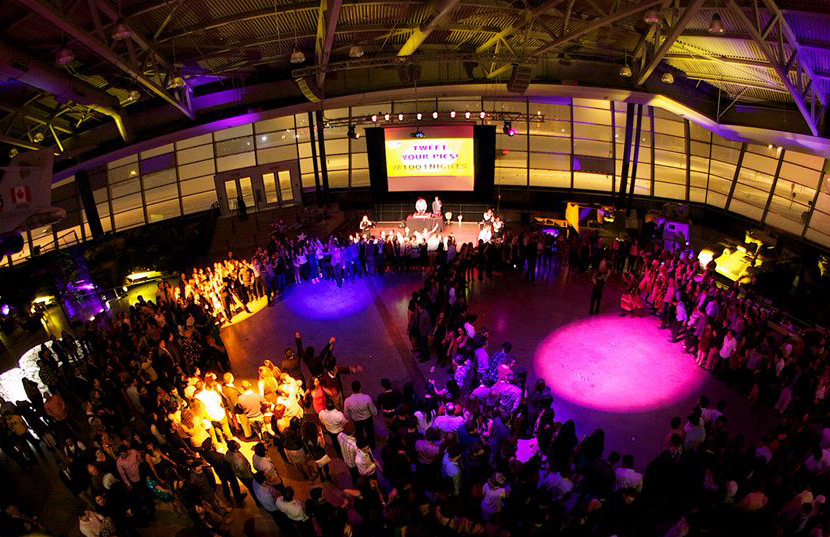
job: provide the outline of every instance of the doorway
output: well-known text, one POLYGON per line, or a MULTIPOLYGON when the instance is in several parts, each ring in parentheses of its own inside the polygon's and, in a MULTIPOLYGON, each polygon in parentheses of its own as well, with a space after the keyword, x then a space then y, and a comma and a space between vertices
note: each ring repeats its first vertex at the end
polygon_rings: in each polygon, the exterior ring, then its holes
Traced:
POLYGON ((238 213, 241 201, 247 212, 254 212, 301 203, 300 178, 298 164, 295 160, 252 167, 223 172, 215 174, 215 184, 220 207, 220 213, 224 216, 238 213))

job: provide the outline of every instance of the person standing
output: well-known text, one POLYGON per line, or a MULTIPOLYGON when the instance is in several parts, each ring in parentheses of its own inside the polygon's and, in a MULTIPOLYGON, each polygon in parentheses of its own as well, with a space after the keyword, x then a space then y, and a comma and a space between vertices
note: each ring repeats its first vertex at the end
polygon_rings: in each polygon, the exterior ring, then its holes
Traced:
POLYGON ((233 500, 237 507, 242 507, 244 499, 247 495, 241 492, 235 471, 229 460, 224 456, 214 449, 211 439, 206 439, 203 444, 200 451, 203 458, 213 469, 220 482, 225 497, 230 503, 231 499, 231 491, 233 494, 233 500))
POLYGON ((338 437, 345 427, 349 422, 343 413, 336 408, 333 400, 327 399, 325 403, 325 408, 317 415, 320 421, 331 440, 336 453, 342 458, 341 448, 338 437))
POLYGON ((345 399, 344 406, 344 416, 355 423, 356 431, 358 440, 365 439, 373 450, 375 446, 375 435, 373 418, 377 416, 377 409, 370 396, 361 392, 361 383, 356 380, 352 382, 352 389, 353 393, 345 399))
POLYGON ((235 440, 230 440, 227 445, 228 449, 225 456, 233 471, 236 476, 245 486, 251 493, 252 497, 257 501, 254 489, 254 476, 251 464, 245 456, 240 451, 240 444, 235 440))
POLYGON ((352 484, 356 485, 360 475, 357 469, 356 460, 356 456, 358 449, 356 439, 354 435, 355 431, 354 423, 346 421, 343 430, 337 436, 337 441, 343 460, 347 467, 352 479, 352 484))
POLYGON ((607 274, 605 270, 597 269, 592 276, 592 282, 593 286, 590 299, 589 315, 599 314, 599 311, 605 282, 607 278, 607 274))

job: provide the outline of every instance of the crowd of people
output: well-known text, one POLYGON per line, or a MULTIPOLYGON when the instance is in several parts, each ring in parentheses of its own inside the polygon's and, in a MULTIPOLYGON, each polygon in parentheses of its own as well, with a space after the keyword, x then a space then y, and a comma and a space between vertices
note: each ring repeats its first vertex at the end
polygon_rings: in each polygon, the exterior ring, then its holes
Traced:
MULTIPOLYGON (((41 389, 28 378, 24 386, 29 400, 0 403, 0 449, 24 469, 39 463, 51 452, 65 486, 83 502, 77 524, 85 537, 130 537, 153 523, 156 510, 164 504, 190 522, 199 536, 229 536, 236 511, 250 501, 272 518, 284 536, 592 536, 781 535, 830 536, 825 503, 830 465, 827 342, 819 331, 783 335, 773 313, 735 289, 717 286, 712 265, 701 271, 688 252, 669 252, 646 236, 638 243, 575 235, 506 231, 502 240, 457 246, 451 237, 412 255, 411 239, 394 236, 312 240, 280 233, 250 261, 229 259, 160 289, 155 301, 142 299, 127 312, 99 318, 79 332, 43 346, 39 358, 41 389), (589 275, 600 300, 591 299, 591 313, 601 311, 602 285, 617 272, 623 274, 622 314, 654 315, 699 364, 736 386, 758 407, 773 407, 779 417, 757 445, 730 431, 726 405, 702 397, 686 416, 672 418, 655 460, 639 461, 606 445, 602 428, 580 438, 573 420, 557 421, 555 396, 541 379, 530 385, 509 341, 493 343, 466 300, 472 281, 520 271, 531 282, 538 274, 568 270, 589 275), (438 373, 422 386, 381 380, 377 397, 365 393, 359 365, 338 363, 335 336, 320 350, 306 345, 299 330, 281 354, 263 362, 255 379, 235 379, 217 327, 258 295, 273 300, 292 282, 313 284, 323 277, 341 283, 362 275, 415 266, 424 270, 424 286, 409 300, 407 329, 413 352, 424 362, 435 360, 438 373)), ((0 524, 11 535, 50 530, 7 500, 0 524)))

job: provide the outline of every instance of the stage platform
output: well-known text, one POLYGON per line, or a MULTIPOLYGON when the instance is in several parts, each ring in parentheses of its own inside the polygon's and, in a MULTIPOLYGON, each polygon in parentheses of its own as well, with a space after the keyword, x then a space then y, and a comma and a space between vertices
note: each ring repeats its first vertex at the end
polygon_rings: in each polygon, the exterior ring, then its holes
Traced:
MULTIPOLYGON (((445 223, 441 235, 452 235, 458 244, 470 242, 473 243, 477 242, 480 229, 478 222, 465 222, 461 224, 456 221, 448 225, 445 223)), ((373 236, 380 236, 381 232, 403 233, 404 229, 402 222, 398 221, 391 221, 387 222, 377 222, 372 231, 373 236)))

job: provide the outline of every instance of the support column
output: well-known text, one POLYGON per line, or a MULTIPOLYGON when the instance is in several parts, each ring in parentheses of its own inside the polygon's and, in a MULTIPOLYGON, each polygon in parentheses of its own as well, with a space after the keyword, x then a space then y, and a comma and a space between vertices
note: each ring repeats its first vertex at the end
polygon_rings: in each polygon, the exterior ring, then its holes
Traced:
POLYGON ((317 139, 319 148, 321 177, 323 196, 323 203, 325 207, 329 206, 328 198, 329 190, 329 182, 328 178, 325 145, 325 138, 324 131, 325 129, 322 109, 315 112, 316 117, 317 139))
POLYGON ((93 240, 103 237, 103 230, 95 202, 90 183, 88 173, 85 169, 75 173, 75 182, 78 189, 84 210, 92 235, 93 240))
POLYGON ((322 201, 320 179, 317 157, 314 115, 313 111, 308 111, 308 122, 311 148, 314 174, 315 184, 315 190, 317 205, 322 207, 322 201))
POLYGON ((635 105, 634 103, 627 103, 625 134, 623 158, 621 173, 619 193, 615 205, 617 209, 623 208, 625 201, 625 194, 627 190, 629 169, 631 153, 631 140, 633 128, 635 105))
MULTIPOLYGON (((637 116, 634 140, 635 143, 631 169, 631 177, 626 205, 626 215, 630 216, 637 174, 641 136, 643 105, 637 104, 637 116)), ((624 191, 620 193, 624 195, 624 191)))

